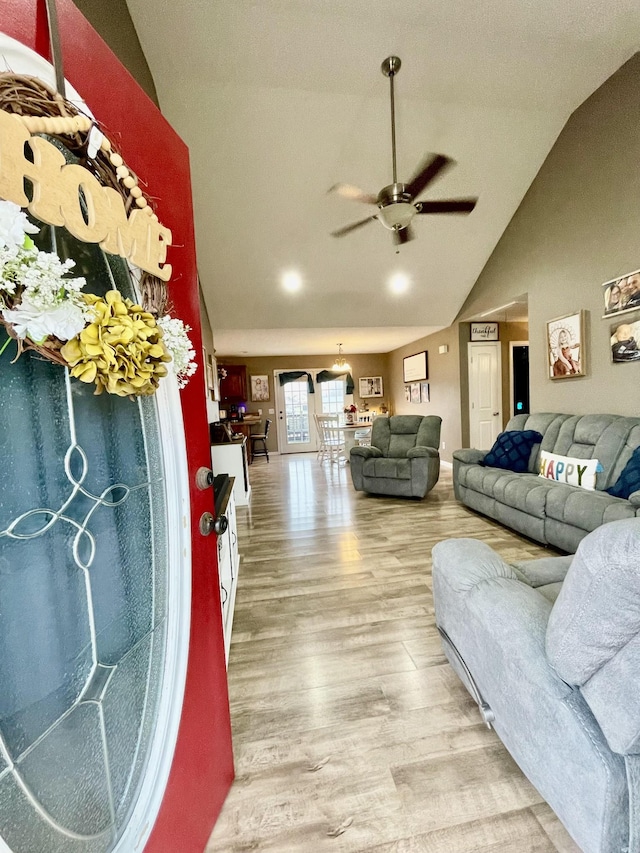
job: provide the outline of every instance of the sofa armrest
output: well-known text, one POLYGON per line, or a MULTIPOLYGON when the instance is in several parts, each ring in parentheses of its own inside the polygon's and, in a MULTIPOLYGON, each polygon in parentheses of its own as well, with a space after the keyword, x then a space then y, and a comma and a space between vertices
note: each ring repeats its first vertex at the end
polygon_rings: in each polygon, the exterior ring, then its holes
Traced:
POLYGON ((459 539, 438 543, 433 549, 433 589, 437 624, 447 632, 473 674, 491 707, 499 712, 496 721, 500 723, 500 711, 516 700, 512 693, 518 693, 524 703, 531 692, 543 691, 548 700, 566 697, 573 691, 555 673, 546 661, 545 646, 547 624, 552 605, 544 596, 520 581, 509 565, 486 544, 475 540, 459 539))
POLYGON ((350 449, 350 456, 358 456, 364 459, 383 457, 382 451, 378 448, 374 446, 365 446, 357 445, 350 449))
POLYGON ((564 582, 566 574, 573 560, 573 555, 553 557, 545 557, 513 563, 512 566, 516 573, 525 583, 534 588, 554 583, 564 582))
POLYGON ((630 494, 628 499, 632 506, 636 508, 640 508, 640 489, 630 494))
POLYGON ((417 445, 409 450, 407 453, 407 458, 412 459, 410 458, 425 457, 438 458, 439 454, 437 449, 432 447, 417 445))
POLYGON ((442 582, 456 592, 468 591, 482 582, 493 578, 502 577, 517 579, 517 575, 509 565, 486 543, 476 539, 461 538, 445 540, 438 543, 432 548, 433 570, 440 573, 442 582))
POLYGON ((459 449, 453 452, 453 458, 460 462, 470 464, 476 464, 482 461, 489 450, 479 450, 472 448, 465 448, 463 449, 459 449))

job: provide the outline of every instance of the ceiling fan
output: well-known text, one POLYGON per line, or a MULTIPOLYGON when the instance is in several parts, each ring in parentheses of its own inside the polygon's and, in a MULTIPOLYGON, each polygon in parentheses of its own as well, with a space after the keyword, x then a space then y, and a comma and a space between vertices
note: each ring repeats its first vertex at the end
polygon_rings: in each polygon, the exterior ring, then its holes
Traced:
POLYGON ((403 244, 415 238, 410 223, 415 214, 469 214, 474 208, 478 198, 449 199, 430 201, 417 201, 417 197, 439 176, 448 168, 454 165, 454 161, 443 154, 431 154, 423 161, 408 184, 397 182, 394 91, 394 78, 400 69, 402 60, 395 56, 385 58, 381 66, 382 72, 390 81, 393 183, 383 188, 376 196, 366 193, 353 185, 338 183, 328 190, 348 199, 379 206, 378 213, 332 232, 333 237, 342 237, 377 219, 387 228, 393 232, 395 245, 403 244))

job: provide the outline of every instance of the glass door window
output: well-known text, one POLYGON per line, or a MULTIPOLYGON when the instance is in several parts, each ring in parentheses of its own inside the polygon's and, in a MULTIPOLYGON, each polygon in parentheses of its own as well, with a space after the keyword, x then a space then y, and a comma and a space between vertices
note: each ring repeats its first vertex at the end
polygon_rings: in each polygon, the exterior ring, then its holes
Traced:
POLYGON ((321 411, 317 414, 336 414, 343 415, 345 406, 345 380, 342 378, 319 384, 316 386, 320 393, 321 403, 321 411))
POLYGON ((283 386, 286 438, 287 445, 293 446, 310 444, 311 435, 308 386, 306 381, 299 381, 283 386))
MULTIPOLYGON (((0 811, 0 849, 14 853, 105 853, 117 849, 138 802, 152 748, 157 748, 158 718, 172 685, 164 678, 167 646, 170 527, 158 405, 156 398, 125 399, 108 394, 94 395, 94 387, 69 378, 68 371, 29 352, 12 364, 13 344, 0 359, 3 404, 0 408, 0 447, 4 478, 0 490, 0 811)), ((36 238, 39 248, 76 260, 75 274, 87 277, 87 290, 101 295, 116 286, 123 295, 138 301, 127 267, 119 258, 104 255, 98 246, 78 243, 67 231, 42 226, 36 238)))

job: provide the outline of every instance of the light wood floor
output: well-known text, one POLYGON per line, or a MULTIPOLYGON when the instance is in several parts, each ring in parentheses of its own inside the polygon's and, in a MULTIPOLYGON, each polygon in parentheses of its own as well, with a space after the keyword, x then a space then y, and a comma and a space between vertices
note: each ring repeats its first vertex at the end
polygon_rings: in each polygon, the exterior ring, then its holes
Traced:
POLYGON ((239 540, 242 557, 228 673, 237 777, 207 848, 207 853, 254 851, 305 853, 368 851, 372 853, 545 853, 578 851, 554 815, 518 769, 494 733, 481 723, 477 709, 444 658, 434 623, 431 583, 431 547, 442 538, 468 536, 486 540, 508 560, 550 553, 460 506, 453 497, 450 471, 443 469, 440 482, 423 502, 365 495, 353 491, 348 468, 318 463, 313 453, 257 459, 250 469, 253 491, 251 510, 239 510, 239 540))

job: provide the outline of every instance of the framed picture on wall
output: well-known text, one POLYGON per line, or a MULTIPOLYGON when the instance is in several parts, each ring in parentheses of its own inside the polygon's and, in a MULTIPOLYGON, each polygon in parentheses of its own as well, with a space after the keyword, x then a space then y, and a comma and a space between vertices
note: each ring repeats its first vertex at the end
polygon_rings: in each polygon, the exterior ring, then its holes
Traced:
POLYGON ((426 351, 404 358, 403 361, 403 382, 409 383, 428 379, 428 356, 426 351))
POLYGON ((411 391, 411 403, 421 403, 421 387, 419 382, 414 382, 416 383, 411 383, 410 387, 411 391))
POLYGON ((250 380, 251 388, 251 398, 252 402, 263 402, 269 400, 269 382, 268 375, 252 375, 250 380))
POLYGON ((383 397, 383 384, 381 375, 374 377, 359 377, 359 396, 362 398, 379 397, 383 397))
POLYGON ((430 391, 428 382, 420 382, 421 394, 421 402, 426 403, 430 402, 430 391))
POLYGON ((610 327, 610 342, 612 359, 613 363, 623 363, 640 360, 640 350, 639 346, 640 336, 640 320, 632 323, 616 323, 610 327))
POLYGON ((606 282, 602 285, 604 304, 604 311, 603 318, 640 309, 640 269, 619 278, 606 282))
POLYGON ((411 402, 411 386, 409 385, 405 385, 405 402, 411 402))
POLYGON ((549 378, 554 379, 561 379, 572 378, 586 375, 585 362, 586 358, 585 345, 585 312, 581 310, 572 314, 549 321, 546 325, 547 351, 549 378))

